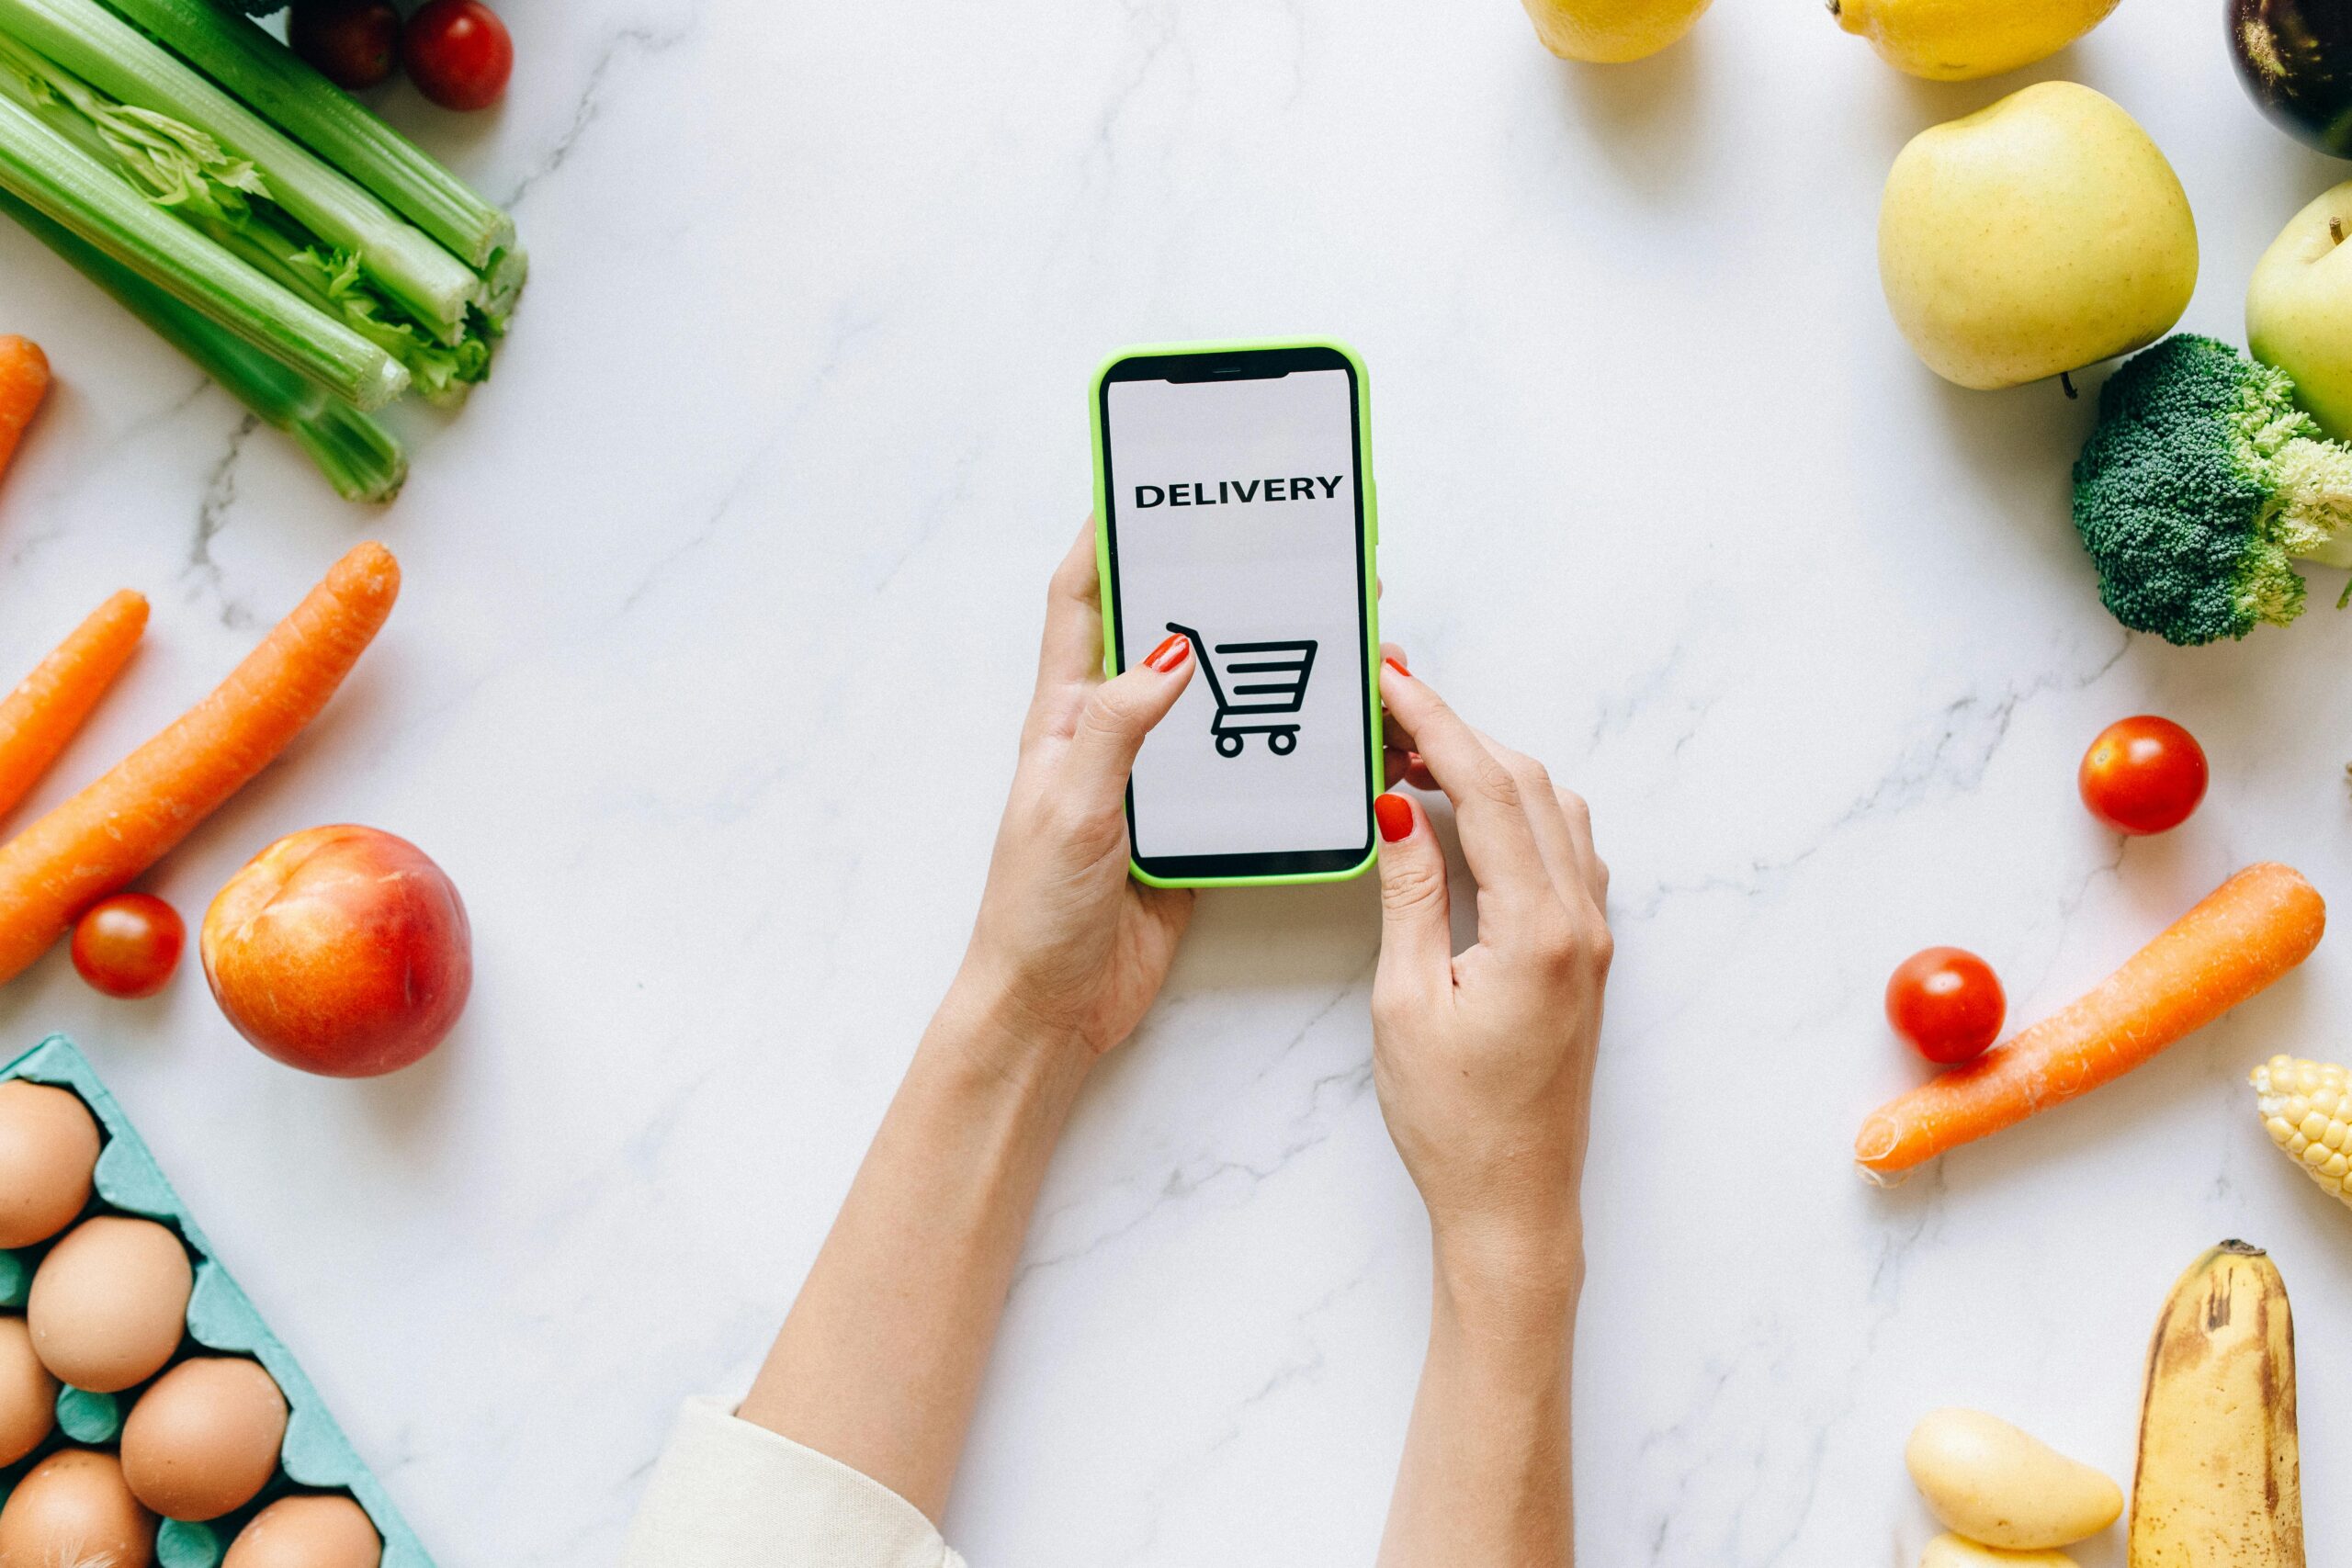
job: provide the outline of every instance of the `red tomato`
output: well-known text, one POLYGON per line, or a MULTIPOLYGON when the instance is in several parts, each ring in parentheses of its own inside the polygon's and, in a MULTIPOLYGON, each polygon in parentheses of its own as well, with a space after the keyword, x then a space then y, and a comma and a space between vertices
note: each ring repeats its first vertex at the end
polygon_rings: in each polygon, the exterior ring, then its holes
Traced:
POLYGON ((410 17, 405 33, 403 58, 409 75, 425 97, 443 107, 462 111, 480 110, 497 101, 507 85, 514 62, 511 36, 498 16, 479 0, 431 0, 410 17))
POLYGON ((2195 739, 2181 726, 2155 716, 2138 716, 2117 722, 2099 734, 2084 757, 2079 773, 2079 791, 2087 808, 2105 824, 2126 834, 2142 835, 2163 832, 2179 825, 2196 809, 2206 791, 2210 776, 2206 756, 2195 739))
POLYGON ((390 0, 296 0, 288 17, 288 40, 294 52, 338 85, 355 91, 373 87, 387 80, 397 62, 401 28, 400 15, 390 0))
POLYGON ((124 998, 147 998, 161 990, 173 976, 183 950, 186 932, 181 917, 166 903, 152 895, 133 893, 113 896, 94 906, 75 924, 71 945, 73 962, 84 979, 94 988, 108 996, 124 998))
POLYGON ((1885 992, 1885 1012, 1894 1030, 1926 1059, 1942 1066, 1955 1066, 1976 1057, 1996 1040, 2005 1016, 2005 995, 1996 974, 1984 961, 1963 949, 1933 946, 1917 953, 1895 968, 1885 992))

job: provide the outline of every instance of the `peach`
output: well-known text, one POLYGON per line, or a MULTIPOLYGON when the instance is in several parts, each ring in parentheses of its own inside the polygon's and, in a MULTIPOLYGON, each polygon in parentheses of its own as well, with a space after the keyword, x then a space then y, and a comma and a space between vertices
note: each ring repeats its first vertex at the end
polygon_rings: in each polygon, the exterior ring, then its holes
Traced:
POLYGON ((471 982, 470 930, 464 906, 452 882, 428 856, 403 839, 370 828, 341 824, 289 834, 264 851, 225 885, 202 920, 199 953, 214 996, 232 1025, 259 1050, 281 1062, 323 1076, 371 1077, 409 1065, 438 1046, 463 1010, 471 982))

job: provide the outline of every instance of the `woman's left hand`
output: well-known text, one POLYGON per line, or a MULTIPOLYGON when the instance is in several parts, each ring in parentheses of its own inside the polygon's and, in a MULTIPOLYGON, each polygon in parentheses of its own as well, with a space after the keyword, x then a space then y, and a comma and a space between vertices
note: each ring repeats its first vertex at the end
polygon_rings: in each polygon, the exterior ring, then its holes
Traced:
POLYGON ((1058 1134, 1091 1063, 1132 1032, 1161 986, 1191 912, 1192 894, 1143 887, 1130 881, 1124 795, 1144 738, 1175 704, 1192 675, 1193 649, 1176 638, 1116 679, 1104 681, 1093 530, 1087 528, 1053 576, 1037 682, 967 958, 908 1071, 835 1223, 740 1414, 880 1483, 936 1519, 944 1508, 1032 1209, 1058 1134))
POLYGON ((1131 880, 1125 799, 1129 773, 1147 733, 1169 712, 1192 677, 1194 659, 1189 641, 1174 636, 1116 678, 1105 680, 1094 530, 1091 521, 1052 577, 1035 691, 1022 734, 1020 758, 969 949, 949 1000, 996 1010, 1023 1040, 1073 1047, 1082 1061, 1106 1053, 1130 1035, 1160 988, 1192 911, 1192 892, 1148 887, 1131 880))

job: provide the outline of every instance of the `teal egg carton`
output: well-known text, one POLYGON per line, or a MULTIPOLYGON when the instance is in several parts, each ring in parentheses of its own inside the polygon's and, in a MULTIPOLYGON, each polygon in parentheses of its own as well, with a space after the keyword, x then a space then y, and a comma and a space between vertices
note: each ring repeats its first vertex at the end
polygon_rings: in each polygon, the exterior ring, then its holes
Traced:
MULTIPOLYGON (((88 1213, 114 1211, 156 1221, 176 1231, 193 1257, 194 1283, 187 1315, 187 1339, 209 1350, 251 1357, 268 1371, 287 1399, 288 1417, 277 1477, 247 1506, 209 1524, 165 1519, 159 1529, 155 1555, 159 1568, 215 1568, 238 1529, 266 1505, 293 1492, 343 1492, 363 1506, 383 1540, 381 1568, 434 1568, 430 1557, 326 1409, 317 1391, 223 1266, 127 1117, 79 1049, 64 1035, 53 1035, 0 1069, 0 1081, 19 1078, 70 1089, 82 1099, 100 1125, 105 1141, 95 1174, 96 1201, 88 1213)), ((0 1472, 0 1503, 25 1472, 62 1446, 102 1446, 113 1441, 140 1389, 119 1396, 64 1387, 58 1397, 58 1430, 28 1458, 0 1472)), ((21 1311, 44 1245, 17 1252, 0 1250, 0 1309, 21 1311)))

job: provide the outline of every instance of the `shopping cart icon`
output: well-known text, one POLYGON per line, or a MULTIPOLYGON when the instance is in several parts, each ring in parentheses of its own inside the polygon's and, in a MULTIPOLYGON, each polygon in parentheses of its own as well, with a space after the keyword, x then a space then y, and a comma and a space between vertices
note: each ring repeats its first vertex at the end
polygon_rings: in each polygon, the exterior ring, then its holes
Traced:
POLYGON ((1198 630, 1170 622, 1167 629, 1188 637, 1200 658, 1217 709, 1211 727, 1217 752, 1227 759, 1240 755, 1248 734, 1266 734, 1268 748, 1277 755, 1288 755, 1295 749, 1299 724, 1246 721, 1299 713, 1318 646, 1316 640, 1224 643, 1211 649, 1198 630), (1226 660, 1220 672, 1217 658, 1226 660))

